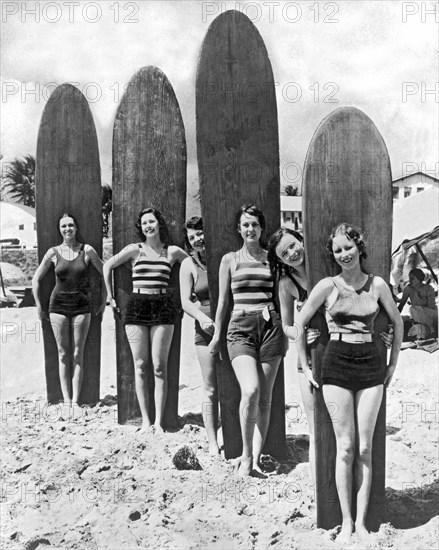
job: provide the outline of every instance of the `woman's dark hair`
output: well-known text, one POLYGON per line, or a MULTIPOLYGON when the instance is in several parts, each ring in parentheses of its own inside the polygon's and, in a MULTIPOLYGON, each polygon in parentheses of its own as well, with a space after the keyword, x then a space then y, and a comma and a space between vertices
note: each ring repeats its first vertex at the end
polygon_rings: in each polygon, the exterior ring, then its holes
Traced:
POLYGON ((333 240, 336 236, 340 235, 344 235, 355 243, 360 254, 360 260, 363 260, 367 258, 366 244, 365 239, 365 235, 363 231, 359 228, 349 224, 345 223, 341 223, 333 229, 327 242, 326 249, 332 261, 335 263, 335 258, 333 252, 333 240))
POLYGON ((203 222, 201 217, 199 216, 193 216, 186 221, 183 230, 185 237, 185 247, 187 251, 193 250, 192 249, 192 247, 190 243, 189 243, 187 230, 189 229, 198 230, 203 230, 203 222))
POLYGON ((424 281, 425 277, 425 273, 419 268, 413 268, 409 273, 409 277, 412 276, 416 277, 421 283, 424 281))
POLYGON ((142 217, 146 214, 150 213, 154 215, 158 221, 159 227, 159 235, 162 242, 165 246, 169 246, 170 240, 169 232, 166 221, 162 214, 156 209, 151 207, 148 207, 141 210, 136 221, 135 226, 142 241, 146 241, 146 237, 142 231, 141 224, 142 217))
POLYGON ((79 227, 78 223, 76 219, 72 214, 68 213, 63 213, 59 219, 58 222, 58 226, 63 218, 68 218, 66 217, 72 218, 76 226, 77 231, 79 231, 79 227))
POLYGON ((303 237, 299 232, 285 227, 280 227, 270 238, 268 244, 268 253, 267 257, 272 274, 275 279, 282 277, 283 274, 290 274, 294 271, 292 267, 285 264, 279 259, 276 253, 276 248, 284 235, 291 235, 296 238, 299 242, 303 242, 303 237))
POLYGON ((252 204, 243 204, 239 209, 236 215, 235 225, 238 229, 239 227, 242 215, 245 214, 256 217, 258 220, 262 230, 266 229, 265 228, 265 218, 263 213, 256 205, 252 204))

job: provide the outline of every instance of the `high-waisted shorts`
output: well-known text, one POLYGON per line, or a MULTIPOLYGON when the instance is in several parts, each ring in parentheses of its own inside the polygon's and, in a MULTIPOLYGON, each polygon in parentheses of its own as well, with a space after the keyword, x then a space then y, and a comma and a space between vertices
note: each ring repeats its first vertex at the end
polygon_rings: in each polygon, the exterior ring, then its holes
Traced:
POLYGON ((322 361, 322 370, 321 385, 329 384, 355 391, 383 384, 384 380, 386 367, 381 362, 375 342, 355 344, 342 341, 330 340, 325 350, 322 361))
POLYGON ((122 319, 124 325, 133 325, 152 326, 166 324, 175 324, 179 316, 179 311, 175 304, 172 289, 169 289, 169 291, 163 294, 141 294, 133 292, 129 297, 126 306, 122 319))
POLYGON ((75 291, 73 292, 52 292, 49 304, 49 313, 54 313, 63 315, 71 318, 78 315, 90 313, 91 311, 91 304, 90 297, 82 291, 75 291))
POLYGON ((264 362, 279 356, 285 356, 288 346, 288 342, 283 330, 281 320, 279 315, 275 310, 271 310, 268 321, 263 317, 262 312, 238 312, 233 314, 229 323, 227 335, 227 347, 230 360, 243 355, 247 355, 264 362))
MULTIPOLYGON (((213 334, 206 332, 203 328, 198 321, 195 321, 195 336, 194 340, 196 346, 208 346, 212 340, 213 334)), ((201 311, 210 317, 210 305, 199 306, 201 311)))

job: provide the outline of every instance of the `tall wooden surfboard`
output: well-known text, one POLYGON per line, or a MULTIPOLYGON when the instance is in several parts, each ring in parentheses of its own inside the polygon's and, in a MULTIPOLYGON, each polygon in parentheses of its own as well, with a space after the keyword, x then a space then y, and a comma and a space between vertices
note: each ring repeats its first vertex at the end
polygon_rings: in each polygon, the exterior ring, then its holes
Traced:
MULTIPOLYGON (((184 126, 179 107, 174 91, 166 75, 157 67, 149 66, 139 70, 130 81, 117 111, 113 135, 113 254, 118 253, 126 244, 140 242, 135 225, 139 212, 150 205, 163 213, 168 225, 172 244, 183 246, 184 240, 182 228, 185 220, 186 200, 186 146, 184 126)), ((118 421, 123 424, 129 422, 138 423, 141 417, 135 392, 133 360, 124 327, 119 318, 116 318, 116 332, 118 387, 118 421)), ((178 403, 181 326, 181 321, 175 327, 168 364, 168 394, 164 418, 165 426, 176 426, 178 417, 178 403)), ((123 309, 132 290, 131 270, 123 265, 115 271, 115 285, 117 304, 123 309)), ((155 414, 153 407, 154 376, 151 371, 149 378, 151 414, 155 414)), ((172 275, 172 285, 178 290, 178 267, 174 267, 172 275)))
MULTIPOLYGON (((62 240, 59 230, 58 221, 62 214, 68 212, 76 217, 79 227, 78 240, 91 245, 102 258, 102 249, 101 177, 97 136, 91 112, 87 100, 77 88, 69 84, 62 84, 56 88, 50 97, 43 112, 38 135, 36 162, 36 213, 39 262, 50 247, 60 244, 62 240)), ((92 315, 90 327, 85 348, 85 363, 84 376, 80 398, 81 403, 96 403, 99 399, 100 369, 101 325, 102 315, 92 315)), ((48 321, 43 320, 42 326, 43 330, 47 392, 48 402, 55 403, 62 400, 62 396, 59 377, 57 349, 52 328, 48 321)), ((41 283, 41 295, 46 311, 55 280, 51 270, 41 283)), ((99 307, 99 301, 101 278, 91 265, 88 272, 93 290, 93 300, 94 308, 99 307)))
MULTIPOLYGON (((235 223, 235 214, 242 203, 255 203, 263 210, 267 221, 265 237, 269 237, 280 225, 280 199, 278 124, 275 91, 272 69, 264 43, 258 31, 248 17, 237 11, 230 10, 217 17, 210 26, 203 43, 197 71, 196 91, 197 147, 202 212, 206 244, 208 275, 213 317, 215 313, 218 297, 218 273, 221 257, 226 253, 242 246, 235 223)), ((239 418, 240 391, 230 362, 226 359, 217 370, 225 453, 226 458, 238 457, 242 451, 239 418)), ((274 387, 270 426, 265 451, 280 457, 285 452, 285 424, 283 366, 281 367, 274 387)), ((227 355, 223 342, 223 356, 227 355)))
MULTIPOLYGON (((360 227, 367 232, 368 256, 364 265, 367 272, 380 276, 388 282, 390 273, 392 219, 392 185, 390 160, 384 140, 372 120, 357 108, 343 107, 332 112, 318 127, 311 141, 305 162, 303 184, 304 232, 307 270, 312 288, 320 279, 340 272, 325 251, 326 242, 333 227, 344 221, 360 227)), ((337 415, 336 403, 329 413, 324 403, 321 390, 315 392, 315 415, 317 488, 317 527, 330 528, 341 523, 341 515, 335 482, 335 441, 330 415, 337 415)), ((373 475, 371 496, 368 515, 368 527, 376 531, 383 518, 385 490, 385 408, 386 400, 384 395, 373 440, 373 475)), ((320 383, 322 357, 328 337, 326 323, 322 315, 317 314, 310 325, 320 328, 324 333, 311 352, 315 379, 320 383)), ((387 331, 388 317, 381 311, 375 323, 375 340, 382 358, 382 368, 386 366, 386 349, 378 335, 382 330, 387 331)))

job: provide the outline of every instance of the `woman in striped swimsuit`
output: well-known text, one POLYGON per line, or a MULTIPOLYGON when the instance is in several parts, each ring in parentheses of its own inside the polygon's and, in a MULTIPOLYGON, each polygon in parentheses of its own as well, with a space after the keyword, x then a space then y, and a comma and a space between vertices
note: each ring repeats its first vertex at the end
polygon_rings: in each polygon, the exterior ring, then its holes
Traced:
POLYGON ((209 346, 210 351, 214 354, 220 351, 221 334, 224 329, 231 291, 233 298, 233 308, 227 332, 227 350, 241 390, 240 417, 243 446, 243 451, 239 461, 239 474, 248 475, 254 470, 260 472, 259 460, 267 433, 270 417, 272 390, 281 360, 286 350, 286 339, 283 333, 281 321, 274 307, 273 296, 274 284, 267 260, 267 251, 262 248, 260 239, 266 223, 263 214, 255 205, 242 205, 237 216, 237 229, 245 243, 240 250, 226 254, 222 259, 219 272, 219 298, 215 321, 218 328, 209 346))
POLYGON ((174 324, 178 313, 175 307, 172 290, 169 286, 172 265, 176 262, 181 262, 188 256, 181 248, 169 245, 169 236, 166 222, 161 213, 153 208, 145 208, 140 212, 136 226, 142 242, 128 245, 120 252, 108 260, 104 266, 104 277, 112 308, 119 312, 114 296, 111 272, 121 264, 130 263, 132 268, 133 291, 128 300, 123 316, 123 322, 125 326, 134 362, 136 392, 142 416, 142 428, 151 428, 146 372, 150 368, 154 368, 155 388, 154 395, 156 415, 154 426, 157 432, 163 430, 162 424, 167 394, 167 362, 174 329, 174 324))

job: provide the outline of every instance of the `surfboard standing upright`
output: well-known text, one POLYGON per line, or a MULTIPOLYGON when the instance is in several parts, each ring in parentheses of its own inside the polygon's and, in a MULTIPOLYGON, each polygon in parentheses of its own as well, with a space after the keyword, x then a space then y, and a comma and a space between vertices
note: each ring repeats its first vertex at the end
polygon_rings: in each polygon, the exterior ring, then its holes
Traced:
MULTIPOLYGON (((69 84, 62 84, 56 88, 50 97, 43 112, 38 135, 36 162, 36 215, 37 223, 38 255, 40 263, 48 248, 60 244, 62 239, 59 232, 58 221, 63 213, 68 212, 75 216, 79 225, 80 239, 93 247, 102 258, 101 180, 98 143, 94 124, 87 100, 77 88, 69 84)), ((95 403, 99 400, 101 329, 102 315, 96 315, 92 313, 90 326, 84 353, 84 376, 80 398, 81 403, 95 403)), ((44 344, 46 381, 48 402, 55 403, 62 400, 62 395, 59 376, 57 347, 50 322, 44 319, 42 323, 44 344)), ((92 296, 93 308, 99 307, 101 280, 94 268, 90 267, 89 274, 92 296)), ((46 310, 51 292, 54 286, 54 274, 51 270, 41 283, 41 298, 46 310)))
MULTIPOLYGON (((140 241, 135 225, 140 209, 149 206, 159 209, 167 220, 172 244, 183 246, 184 239, 182 229, 185 220, 186 196, 186 145, 184 127, 178 103, 173 88, 164 73, 156 67, 149 66, 138 71, 130 81, 117 111, 113 136, 113 253, 117 254, 125 245, 140 241)), ((118 422, 123 423, 140 421, 140 413, 135 392, 133 361, 125 329, 120 320, 116 317, 116 331, 118 386, 118 422)), ((175 325, 168 363, 168 393, 164 419, 165 426, 177 425, 180 354, 181 322, 175 325)), ((115 270, 115 286, 117 303, 123 309, 132 290, 131 270, 123 266, 115 270)), ((173 268, 171 283, 178 292, 178 268, 173 268)), ((149 373, 150 401, 153 407, 153 373, 149 373)))
MULTIPOLYGON (((280 198, 278 125, 276 100, 272 69, 264 43, 259 33, 248 17, 237 11, 230 10, 217 17, 210 26, 203 43, 197 71, 196 90, 197 146, 201 202, 206 248, 209 286, 212 306, 212 317, 215 313, 218 297, 218 272, 221 258, 226 252, 239 249, 242 243, 237 236, 234 215, 242 203, 254 203, 263 209, 267 222, 265 235, 269 236, 280 224, 280 198)), ((238 457, 242 450, 239 419, 240 390, 229 361, 217 369, 225 450, 226 458, 238 457)), ((265 450, 278 457, 284 453, 285 431, 283 366, 280 367, 274 389, 270 424, 265 450)), ((227 353, 223 344, 223 356, 227 353)))
MULTIPOLYGON (((366 231, 368 247, 368 256, 364 266, 367 272, 379 276, 388 282, 390 274, 392 219, 392 185, 390 161, 385 142, 371 119, 357 108, 345 107, 336 110, 323 120, 312 138, 305 162, 303 183, 304 231, 307 271, 312 289, 321 278, 335 275, 338 271, 325 252, 325 246, 331 230, 337 223, 348 222, 360 227, 366 231)), ((335 409, 328 412, 321 391, 316 391, 315 396, 316 468, 317 472, 317 526, 327 529, 341 523, 341 515, 335 482, 335 440, 330 415, 337 414, 335 409)), ((368 525, 370 529, 377 529, 383 518, 384 508, 385 477, 385 399, 384 395, 373 439, 373 476, 368 515, 368 525)), ((322 315, 317 314, 310 324, 324 332, 311 351, 312 363, 316 381, 320 383, 321 359, 328 339, 326 323, 322 315)), ((382 361, 382 369, 386 368, 386 349, 378 334, 387 330, 388 317, 382 310, 376 319, 374 340, 378 346, 382 361)))

